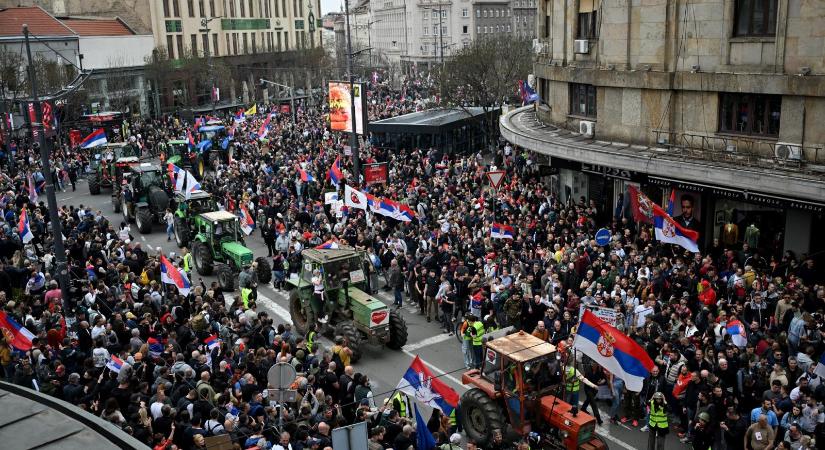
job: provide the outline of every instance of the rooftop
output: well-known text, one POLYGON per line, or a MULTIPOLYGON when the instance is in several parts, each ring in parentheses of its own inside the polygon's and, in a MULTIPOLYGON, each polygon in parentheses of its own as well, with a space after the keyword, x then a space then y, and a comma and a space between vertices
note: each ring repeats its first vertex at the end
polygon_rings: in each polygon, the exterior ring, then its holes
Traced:
POLYGON ((488 342, 488 347, 516 362, 523 362, 554 353, 556 350, 555 346, 527 333, 522 332, 518 332, 488 342))
POLYGON ((225 221, 230 220, 238 220, 238 217, 231 213, 226 211, 215 211, 201 214, 202 217, 211 222, 225 221))
POLYGON ((135 35, 134 31, 129 28, 123 21, 118 18, 112 19, 97 19, 75 18, 61 18, 62 23, 75 32, 78 36, 128 36, 135 35))
POLYGON ((470 107, 465 109, 451 109, 439 108, 416 112, 371 122, 372 124, 381 125, 399 125, 422 126, 437 126, 447 124, 455 121, 478 116, 484 113, 483 107, 470 107))
POLYGON ((37 6, 30 7, 19 7, 0 9, 0 36, 22 36, 22 25, 28 25, 30 33, 36 36, 74 36, 77 34, 71 30, 57 19, 41 8, 37 6))

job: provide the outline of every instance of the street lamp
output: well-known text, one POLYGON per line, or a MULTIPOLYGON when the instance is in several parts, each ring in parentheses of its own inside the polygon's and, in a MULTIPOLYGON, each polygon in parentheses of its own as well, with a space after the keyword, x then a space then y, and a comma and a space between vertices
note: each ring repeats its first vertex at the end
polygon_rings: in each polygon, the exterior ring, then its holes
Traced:
POLYGON ((444 55, 443 32, 443 6, 439 0, 438 8, 423 8, 424 11, 438 11, 439 19, 438 30, 440 53, 440 62, 443 66, 444 60, 444 55))
MULTIPOLYGON (((285 85, 275 82, 261 78, 259 78, 260 85, 269 84, 285 88, 289 90, 290 96, 290 101, 291 115, 294 124, 296 121, 296 114, 294 100, 294 88, 290 86, 285 85)), ((290 81, 293 85, 294 83, 293 75, 290 71, 290 81)))
POLYGON ((214 20, 221 17, 215 16, 216 17, 202 18, 201 21, 201 28, 198 30, 206 35, 206 45, 203 47, 207 57, 207 62, 209 70, 211 87, 210 91, 210 95, 212 102, 212 115, 214 116, 216 112, 217 90, 216 92, 212 55, 213 52, 210 46, 210 32, 209 23, 214 20))
POLYGON ((367 22, 368 38, 368 48, 370 49, 369 54, 369 65, 371 69, 372 67, 372 53, 371 48, 372 50, 371 41, 371 26, 376 23, 382 22, 382 19, 367 22))

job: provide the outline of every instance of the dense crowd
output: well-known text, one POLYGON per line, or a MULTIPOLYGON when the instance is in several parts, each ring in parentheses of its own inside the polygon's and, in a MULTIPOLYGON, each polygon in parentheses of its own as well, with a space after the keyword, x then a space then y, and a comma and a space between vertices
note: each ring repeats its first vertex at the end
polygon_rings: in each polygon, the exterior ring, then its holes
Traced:
MULTIPOLYGON (((370 193, 410 205, 418 217, 410 222, 367 216, 363 210, 332 210, 322 201, 330 186, 324 176, 348 140, 328 130, 323 108, 303 106, 294 122, 289 115, 275 115, 267 139, 254 138, 265 115, 251 117, 234 129, 235 156, 202 181, 202 188, 216 197, 220 209, 237 212, 242 204, 255 214, 272 262, 274 287, 282 290, 285 277, 300 270, 300 250, 333 240, 368 252, 373 285, 393 290, 398 303, 412 302, 428 320, 441 323, 444 333, 461 333, 466 368, 481 365, 478 331, 513 326, 556 345, 568 361, 581 306, 615 309, 618 327, 642 345, 657 365, 639 394, 626 390, 622 381, 584 358, 577 367, 585 379, 585 404, 602 423, 594 398, 609 400, 609 420, 642 428, 658 391, 682 439, 697 449, 814 448, 811 438, 823 443, 825 385, 816 367, 823 350, 823 277, 810 258, 787 253, 765 260, 754 249, 724 246, 713 240, 696 255, 654 241, 650 227, 633 222, 628 203, 598 204, 585 198, 561 202, 542 179, 532 155, 503 143, 473 154, 446 154, 435 148, 403 148, 392 151, 365 143, 361 161, 389 162, 389 184, 370 186, 370 193), (746 325, 747 343, 734 345, 725 325, 736 318, 746 325), (489 190, 485 173, 493 166, 507 171, 506 181, 498 191, 489 190), (508 224, 515 229, 514 239, 491 239, 492 222, 508 224), (603 226, 613 234, 609 245, 599 247, 592 237, 603 226), (316 181, 302 182, 297 169, 312 173, 316 181)), ((415 448, 415 420, 397 398, 382 405, 375 402, 368 375, 352 365, 346 340, 336 338, 334 347, 325 349, 216 284, 195 286, 187 297, 161 282, 157 251, 143 247, 98 211, 63 204, 60 214, 72 276, 71 298, 62 298, 54 277, 54 261, 47 210, 42 200, 32 205, 26 180, 43 181, 37 151, 22 138, 11 163, 3 160, 0 243, 0 306, 37 336, 31 351, 21 352, 0 344, 0 360, 6 380, 61 398, 118 425, 153 448, 203 448, 207 437, 227 434, 238 448, 331 449, 330 430, 359 420, 368 422, 370 450, 415 448), (266 398, 266 372, 276 362, 292 363, 299 373, 296 401, 280 407, 266 398), (34 240, 24 246, 15 230, 22 208, 27 208, 34 240), (118 372, 106 367, 114 354, 125 362, 118 372), (216 334, 222 345, 210 350, 204 340, 216 334)), ((386 117, 420 108, 432 94, 426 80, 406 80, 400 93, 383 84, 372 87, 371 117, 386 117)), ((131 122, 125 138, 146 153, 156 153, 164 141, 185 136, 189 124, 175 117, 131 122)), ((89 160, 86 151, 57 146, 52 160, 60 189, 73 188, 89 160)), ((455 421, 435 411, 427 426, 443 449, 476 448, 460 439, 455 421)), ((499 434, 486 449, 526 448, 526 443, 503 443, 499 434)), ((349 158, 342 158, 347 181, 354 185, 349 158)), ((566 386, 560 369, 554 381, 566 386)))

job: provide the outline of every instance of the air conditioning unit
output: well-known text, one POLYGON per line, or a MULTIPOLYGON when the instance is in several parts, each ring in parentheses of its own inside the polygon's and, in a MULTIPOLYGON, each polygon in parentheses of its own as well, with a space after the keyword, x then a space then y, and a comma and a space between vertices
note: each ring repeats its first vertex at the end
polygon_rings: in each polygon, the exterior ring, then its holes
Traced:
POLYGON ((775 159, 781 160, 800 161, 802 158, 802 146, 799 144, 790 143, 778 142, 775 147, 775 159))
POLYGON ((574 52, 577 54, 589 54, 589 40, 583 39, 578 39, 574 41, 574 52))
POLYGON ((583 120, 579 122, 579 133, 587 137, 591 138, 594 136, 594 132, 595 122, 583 120))

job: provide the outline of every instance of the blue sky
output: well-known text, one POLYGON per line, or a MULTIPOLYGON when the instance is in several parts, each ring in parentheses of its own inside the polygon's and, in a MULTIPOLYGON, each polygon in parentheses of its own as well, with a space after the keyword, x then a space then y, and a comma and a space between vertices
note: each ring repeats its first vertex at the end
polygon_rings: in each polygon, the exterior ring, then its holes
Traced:
POLYGON ((325 13, 336 11, 340 11, 343 4, 342 1, 344 0, 321 0, 321 10, 322 14, 327 14, 325 13))

